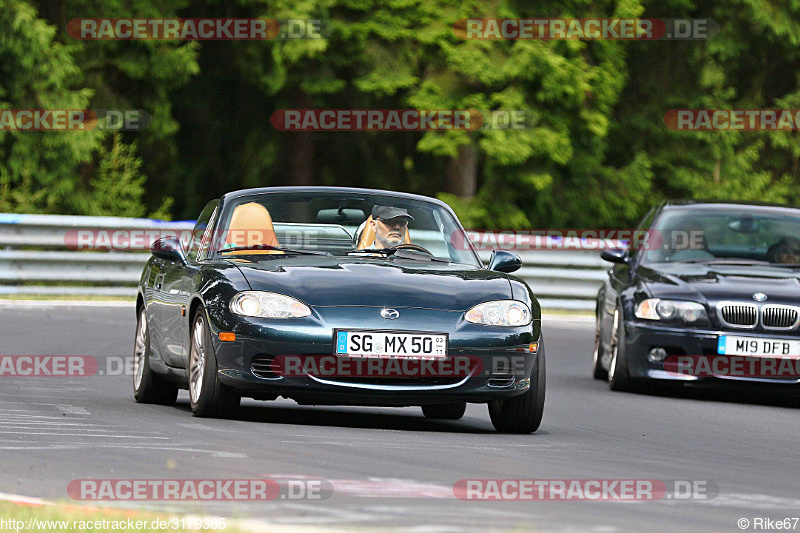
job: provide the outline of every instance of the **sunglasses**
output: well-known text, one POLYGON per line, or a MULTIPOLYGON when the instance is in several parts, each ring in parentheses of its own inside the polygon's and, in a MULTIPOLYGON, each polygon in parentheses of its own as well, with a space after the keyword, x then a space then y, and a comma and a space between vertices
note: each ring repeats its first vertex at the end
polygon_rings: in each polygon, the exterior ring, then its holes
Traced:
POLYGON ((394 226, 398 226, 403 227, 408 226, 408 220, 404 218, 385 219, 380 218, 376 219, 385 225, 390 227, 394 226))

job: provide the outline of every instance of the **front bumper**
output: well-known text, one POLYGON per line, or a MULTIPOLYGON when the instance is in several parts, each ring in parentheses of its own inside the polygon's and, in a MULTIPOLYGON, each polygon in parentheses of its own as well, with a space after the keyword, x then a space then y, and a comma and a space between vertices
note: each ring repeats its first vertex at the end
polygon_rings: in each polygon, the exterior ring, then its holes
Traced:
POLYGON ((800 383, 800 378, 796 379, 785 377, 776 378, 723 374, 716 374, 705 377, 686 375, 666 370, 663 362, 653 362, 648 360, 647 355, 652 348, 659 347, 665 348, 670 356, 718 356, 718 340, 720 335, 731 335, 764 339, 787 340, 798 341, 798 335, 782 335, 771 332, 756 332, 744 330, 694 329, 655 325, 638 321, 628 321, 624 323, 625 329, 625 352, 629 373, 632 378, 666 380, 688 382, 713 381, 723 380, 729 382, 740 381, 781 384, 785 385, 800 383))
POLYGON ((339 404, 397 406, 418 405, 462 401, 481 403, 524 394, 531 386, 530 377, 538 360, 538 354, 529 352, 529 344, 541 342, 541 321, 535 320, 528 326, 517 328, 484 327, 463 321, 463 312, 413 308, 398 308, 401 317, 390 321, 379 318, 380 307, 329 307, 312 309, 312 316, 303 319, 276 320, 242 317, 221 308, 211 308, 207 310, 218 367, 220 382, 236 389, 242 396, 260 399, 271 399, 282 396, 307 404, 339 404), (482 362, 469 375, 446 379, 390 379, 308 375, 259 377, 252 370, 252 360, 283 356, 333 356, 333 330, 337 329, 391 329, 405 331, 447 332, 448 336, 448 357, 467 357, 482 362), (223 343, 217 336, 220 331, 234 332, 237 340, 223 343))

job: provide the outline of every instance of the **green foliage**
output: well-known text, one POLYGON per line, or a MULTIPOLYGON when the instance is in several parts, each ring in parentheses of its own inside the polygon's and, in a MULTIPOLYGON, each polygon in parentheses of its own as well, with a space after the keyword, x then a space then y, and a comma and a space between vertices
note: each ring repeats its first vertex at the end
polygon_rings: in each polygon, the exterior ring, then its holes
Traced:
POLYGON ((800 203, 800 136, 795 132, 682 132, 668 130, 662 117, 671 108, 800 108, 800 79, 796 67, 800 54, 800 3, 769 4, 759 0, 609 0, 591 3, 581 0, 523 2, 462 0, 83 0, 51 3, 31 0, 0 0, 0 108, 66 108, 143 109, 153 118, 147 131, 111 135, 107 132, 43 133, 0 131, 0 211, 193 217, 209 198, 237 188, 290 184, 333 184, 402 190, 437 196, 452 205, 466 226, 478 228, 629 228, 652 205, 666 198, 722 198, 800 203), (257 17, 325 20, 330 34, 324 39, 257 41, 75 41, 65 33, 66 20, 87 16, 122 17, 257 17), (654 17, 713 18, 720 32, 705 41, 616 41, 462 40, 453 32, 454 21, 465 18, 654 17), (522 110, 535 119, 531 129, 386 133, 285 133, 268 123, 273 111, 288 108, 388 108, 522 110), (464 146, 478 148, 476 195, 461 198, 449 162, 465 153, 464 146))
MULTIPOLYGON (((99 160, 94 178, 91 183, 91 191, 86 196, 83 211, 100 216, 106 215, 111 216, 142 217, 148 214, 143 202, 145 191, 146 176, 142 174, 142 159, 136 155, 137 142, 126 145, 121 139, 121 135, 117 133, 111 137, 111 150, 102 145, 98 152, 99 160)), ((175 200, 170 197, 165 197, 158 209, 147 216, 169 220, 169 210, 175 200)))

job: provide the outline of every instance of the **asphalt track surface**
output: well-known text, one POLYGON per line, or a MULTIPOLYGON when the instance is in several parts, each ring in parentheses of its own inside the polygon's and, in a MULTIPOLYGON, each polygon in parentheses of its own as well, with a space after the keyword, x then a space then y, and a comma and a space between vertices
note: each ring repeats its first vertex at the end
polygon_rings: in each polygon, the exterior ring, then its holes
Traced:
MULTIPOLYGON (((613 393, 588 373, 593 326, 588 320, 546 319, 548 390, 543 425, 535 435, 500 435, 493 431, 485 405, 470 405, 462 421, 425 420, 418 408, 303 407, 282 399, 272 402, 244 401, 239 420, 193 419, 185 390, 174 407, 135 404, 128 375, 58 378, 0 377, 0 492, 70 502, 66 487, 74 479, 228 479, 306 476, 330 481, 335 491, 328 499, 182 504, 159 502, 120 502, 116 505, 179 510, 262 521, 283 528, 418 531, 741 531, 737 520, 747 518, 753 531, 756 518, 781 518, 800 516, 800 425, 794 404, 764 392, 670 391, 654 394, 613 393), (720 491, 709 500, 630 502, 564 501, 464 501, 453 497, 452 487, 460 479, 639 479, 708 481, 720 491)), ((135 324, 133 307, 0 307, 0 355, 91 355, 104 367, 104 358, 131 356, 135 324)))

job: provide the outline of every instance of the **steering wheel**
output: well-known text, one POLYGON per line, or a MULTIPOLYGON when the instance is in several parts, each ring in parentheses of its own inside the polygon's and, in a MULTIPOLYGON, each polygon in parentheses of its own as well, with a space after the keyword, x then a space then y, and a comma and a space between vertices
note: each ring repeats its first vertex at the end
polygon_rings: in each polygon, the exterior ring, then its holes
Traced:
POLYGON ((407 243, 404 243, 394 247, 397 250, 406 249, 419 251, 427 254, 433 256, 431 252, 425 248, 419 245, 407 243))

